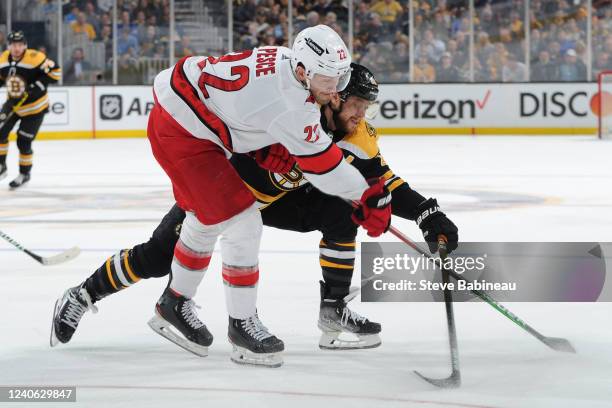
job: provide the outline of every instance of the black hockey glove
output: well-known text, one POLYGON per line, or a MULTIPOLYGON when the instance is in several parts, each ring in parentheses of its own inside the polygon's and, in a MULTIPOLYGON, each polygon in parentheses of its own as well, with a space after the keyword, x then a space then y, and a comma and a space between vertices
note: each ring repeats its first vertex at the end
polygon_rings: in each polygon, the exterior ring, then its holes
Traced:
POLYGON ((28 86, 27 91, 28 97, 32 100, 38 99, 44 95, 46 91, 46 86, 43 82, 39 80, 40 81, 36 81, 28 86))
POLYGON ((448 254, 458 247, 458 229, 454 223, 440 210, 436 199, 431 198, 421 203, 417 208, 417 215, 416 222, 422 232, 432 254, 438 251, 438 238, 441 234, 446 238, 448 254))

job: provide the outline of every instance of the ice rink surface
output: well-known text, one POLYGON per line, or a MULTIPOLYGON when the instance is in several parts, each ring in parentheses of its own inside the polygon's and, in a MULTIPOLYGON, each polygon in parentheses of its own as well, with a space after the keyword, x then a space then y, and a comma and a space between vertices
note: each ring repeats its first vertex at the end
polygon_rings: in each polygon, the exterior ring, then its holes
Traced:
MULTIPOLYGON (((612 303, 556 304, 513 303, 508 308, 546 335, 567 337, 579 351, 575 356, 552 352, 484 303, 457 304, 455 309, 463 378, 462 389, 441 391, 418 379, 412 371, 416 369, 432 376, 446 376, 449 371, 447 338, 443 303, 351 303, 353 309, 383 324, 383 346, 372 350, 331 352, 318 349, 318 233, 304 235, 265 228, 260 261, 259 310, 263 322, 286 343, 285 365, 277 369, 238 366, 229 361, 230 347, 226 339, 227 320, 217 253, 196 297, 202 318, 216 337, 209 356, 203 359, 186 352, 154 333, 146 324, 167 279, 143 281, 98 303, 99 314, 87 313, 71 343, 51 349, 48 344, 52 306, 63 290, 82 281, 116 251, 145 241, 173 202, 168 180, 156 164, 145 139, 36 142, 33 180, 24 190, 8 192, 6 179, 0 184, 0 229, 26 246, 47 256, 78 244, 84 251, 74 262, 44 268, 0 239, 0 385, 76 385, 78 402, 52 405, 72 407, 305 407, 322 406, 349 407, 612 407, 612 303)), ((581 137, 382 137, 380 148, 393 170, 426 196, 437 197, 444 211, 456 222, 463 241, 612 241, 612 143, 581 137)), ((394 220, 394 224, 411 237, 420 238, 420 232, 412 222, 394 220)), ((8 181, 16 175, 16 145, 11 143, 8 181)), ((383 240, 395 241, 389 234, 383 240)))

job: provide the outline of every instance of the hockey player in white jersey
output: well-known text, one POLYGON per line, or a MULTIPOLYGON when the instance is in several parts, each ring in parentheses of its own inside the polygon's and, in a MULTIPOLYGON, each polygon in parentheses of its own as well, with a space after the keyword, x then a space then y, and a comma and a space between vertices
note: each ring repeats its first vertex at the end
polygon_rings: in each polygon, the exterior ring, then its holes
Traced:
POLYGON ((321 191, 359 202, 352 219, 367 230, 369 235, 378 236, 388 228, 391 214, 390 195, 381 179, 367 183, 357 170, 344 161, 342 153, 320 126, 320 105, 327 104, 333 95, 344 88, 350 78, 351 57, 344 43, 332 29, 321 25, 305 29, 299 33, 291 50, 283 47, 265 47, 218 57, 186 57, 157 76, 154 83, 155 105, 149 117, 148 134, 154 156, 171 179, 177 204, 187 212, 174 253, 171 281, 156 305, 156 313, 149 323, 154 330, 175 343, 199 355, 205 355, 213 337, 195 312, 192 299, 208 267, 217 238, 221 241, 222 270, 229 317, 228 337, 233 346, 232 360, 238 363, 281 366, 283 342, 269 332, 259 319, 256 308, 257 283, 259 278, 258 257, 262 220, 253 195, 228 161, 232 153, 245 153, 278 143, 282 144, 295 158, 308 180, 321 191))

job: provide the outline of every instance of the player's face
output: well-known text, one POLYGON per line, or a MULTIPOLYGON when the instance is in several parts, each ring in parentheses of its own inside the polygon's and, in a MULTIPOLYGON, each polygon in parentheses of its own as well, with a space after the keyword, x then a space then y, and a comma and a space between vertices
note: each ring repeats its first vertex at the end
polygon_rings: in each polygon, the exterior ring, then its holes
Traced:
POLYGON ((340 123, 336 125, 347 133, 353 132, 359 123, 364 119, 369 106, 370 106, 370 102, 364 99, 354 96, 349 96, 346 101, 342 104, 342 108, 337 117, 340 123))
POLYGON ((26 44, 21 42, 15 42, 8 45, 8 48, 10 52, 13 59, 17 59, 21 57, 25 51, 26 49, 26 44))
POLYGON ((313 78, 310 81, 310 90, 314 97, 317 102, 321 105, 326 105, 331 101, 333 96, 337 93, 337 89, 339 81, 339 77, 330 77, 318 74, 315 74, 313 78))

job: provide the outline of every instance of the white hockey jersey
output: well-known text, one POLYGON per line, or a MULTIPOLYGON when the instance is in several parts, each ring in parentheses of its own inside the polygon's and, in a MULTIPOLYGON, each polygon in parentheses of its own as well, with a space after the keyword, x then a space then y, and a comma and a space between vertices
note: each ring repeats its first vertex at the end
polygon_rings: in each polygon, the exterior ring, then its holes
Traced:
POLYGON ((354 200, 359 199, 368 186, 358 171, 343 160, 342 152, 322 129, 320 123, 320 107, 307 89, 296 79, 290 63, 290 49, 283 47, 265 47, 219 57, 187 57, 180 60, 175 66, 163 71, 155 78, 154 87, 155 101, 164 109, 186 130, 195 137, 210 140, 222 147, 229 154, 250 152, 275 143, 281 143, 293 154, 307 179, 324 192, 354 200))

